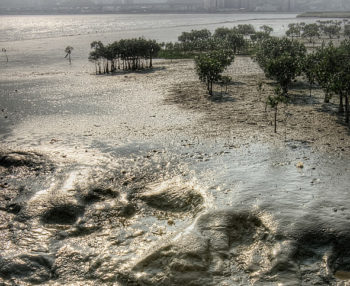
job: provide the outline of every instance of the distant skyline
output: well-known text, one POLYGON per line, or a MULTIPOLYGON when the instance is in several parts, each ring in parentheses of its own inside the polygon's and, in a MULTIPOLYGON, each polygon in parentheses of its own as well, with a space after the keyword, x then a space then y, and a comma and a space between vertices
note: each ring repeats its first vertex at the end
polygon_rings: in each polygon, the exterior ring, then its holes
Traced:
POLYGON ((261 12, 265 11, 274 12, 291 12, 314 11, 339 11, 350 10, 350 0, 250 0, 0 0, 0 13, 28 13, 32 12, 51 13, 71 13, 116 12, 189 12, 211 12, 240 11, 261 12))

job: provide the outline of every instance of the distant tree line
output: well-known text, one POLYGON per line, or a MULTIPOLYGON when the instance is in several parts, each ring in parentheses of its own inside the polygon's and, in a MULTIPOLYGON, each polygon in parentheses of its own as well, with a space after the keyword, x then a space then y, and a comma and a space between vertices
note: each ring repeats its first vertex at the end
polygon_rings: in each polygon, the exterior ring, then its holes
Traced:
POLYGON ((178 38, 177 42, 162 43, 162 49, 159 54, 160 57, 172 59, 173 58, 194 58, 204 52, 209 52, 215 50, 232 50, 234 54, 241 54, 243 53, 248 54, 254 43, 263 38, 269 36, 273 29, 266 25, 261 27, 260 31, 256 31, 254 27, 250 24, 244 24, 229 28, 223 27, 217 28, 212 34, 208 29, 197 30, 193 30, 189 32, 183 32, 178 38))
POLYGON ((269 36, 273 29, 268 26, 262 26, 260 31, 257 32, 251 24, 245 24, 230 28, 220 27, 213 33, 206 29, 183 32, 178 38, 178 42, 160 43, 160 44, 153 40, 147 40, 143 38, 128 39, 124 39, 105 45, 100 41, 95 41, 91 43, 91 51, 88 59, 95 64, 96 74, 104 74, 113 73, 119 70, 137 70, 152 67, 152 59, 156 57, 172 59, 173 58, 195 58, 196 70, 201 81, 205 82, 210 95, 213 95, 213 84, 218 83, 224 83, 227 85, 230 81, 229 77, 222 76, 223 71, 234 61, 234 54, 247 53, 254 43, 269 36))
POLYGON ((303 38, 307 39, 309 43, 315 43, 315 40, 323 37, 330 39, 338 39, 342 36, 346 38, 350 38, 350 26, 348 18, 341 21, 337 20, 319 20, 315 23, 307 24, 303 22, 299 23, 292 23, 288 25, 288 29, 286 32, 286 36, 292 39, 299 38, 303 38))

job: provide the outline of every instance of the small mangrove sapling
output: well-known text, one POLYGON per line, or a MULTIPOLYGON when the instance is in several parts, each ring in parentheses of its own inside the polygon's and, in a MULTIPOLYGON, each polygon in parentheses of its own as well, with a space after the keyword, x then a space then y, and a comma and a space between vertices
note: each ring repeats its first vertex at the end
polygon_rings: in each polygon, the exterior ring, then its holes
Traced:
POLYGON ((69 62, 71 65, 71 54, 74 48, 70 46, 67 46, 65 49, 66 56, 64 57, 66 58, 68 57, 69 62))
POLYGON ((8 62, 7 50, 4 48, 2 48, 2 52, 3 52, 6 58, 6 62, 8 62))
POLYGON ((287 102, 287 98, 284 93, 281 87, 279 86, 275 88, 273 96, 269 96, 267 100, 267 104, 275 111, 274 116, 274 133, 277 133, 277 121, 278 105, 281 103, 285 103, 287 102))

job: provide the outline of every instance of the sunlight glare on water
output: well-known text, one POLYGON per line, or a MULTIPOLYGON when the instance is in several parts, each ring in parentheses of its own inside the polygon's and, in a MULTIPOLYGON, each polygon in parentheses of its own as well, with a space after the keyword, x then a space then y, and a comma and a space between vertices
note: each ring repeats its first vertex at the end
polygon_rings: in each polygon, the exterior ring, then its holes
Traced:
POLYGON ((187 14, 183 15, 179 14, 165 14, 155 15, 150 14, 146 15, 66 15, 26 16, 0 16, 0 41, 14 41, 60 37, 65 37, 90 34, 97 35, 105 33, 120 33, 127 34, 133 31, 141 35, 151 35, 154 31, 158 31, 154 36, 160 37, 160 40, 176 40, 176 35, 172 34, 172 30, 178 31, 182 30, 201 29, 205 28, 212 29, 221 26, 232 26, 249 22, 257 28, 264 24, 270 24, 277 33, 291 21, 296 21, 296 14, 187 14), (166 37, 170 31, 172 39, 166 37))

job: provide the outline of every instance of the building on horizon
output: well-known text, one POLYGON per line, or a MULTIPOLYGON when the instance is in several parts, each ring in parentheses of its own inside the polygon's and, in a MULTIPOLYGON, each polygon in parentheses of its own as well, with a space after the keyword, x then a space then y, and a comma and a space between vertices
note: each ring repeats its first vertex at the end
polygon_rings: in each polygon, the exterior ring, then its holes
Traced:
POLYGON ((292 12, 315 11, 343 11, 350 10, 350 0, 250 0, 0 0, 0 14, 13 13, 106 13, 141 12, 145 13, 150 12, 232 12, 238 11, 257 12, 292 12))

